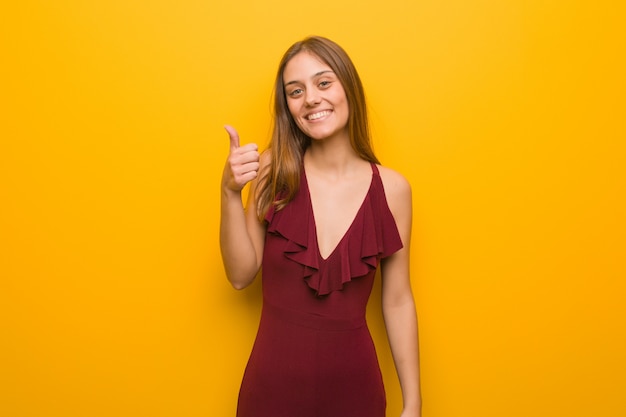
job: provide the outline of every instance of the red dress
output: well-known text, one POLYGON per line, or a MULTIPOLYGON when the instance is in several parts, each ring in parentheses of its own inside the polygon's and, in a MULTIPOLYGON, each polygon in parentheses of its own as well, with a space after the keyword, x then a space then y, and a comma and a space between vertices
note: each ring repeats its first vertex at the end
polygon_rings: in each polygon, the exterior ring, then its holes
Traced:
POLYGON ((240 389, 237 417, 384 417, 386 404, 384 388, 375 349, 365 319, 366 305, 372 289, 376 270, 381 258, 387 257, 403 247, 397 228, 387 203, 377 165, 371 164, 373 173, 369 190, 350 227, 328 258, 322 259, 317 244, 316 230, 306 177, 303 171, 299 193, 283 210, 270 209, 266 216, 267 229, 262 271, 263 305, 259 329, 240 389))

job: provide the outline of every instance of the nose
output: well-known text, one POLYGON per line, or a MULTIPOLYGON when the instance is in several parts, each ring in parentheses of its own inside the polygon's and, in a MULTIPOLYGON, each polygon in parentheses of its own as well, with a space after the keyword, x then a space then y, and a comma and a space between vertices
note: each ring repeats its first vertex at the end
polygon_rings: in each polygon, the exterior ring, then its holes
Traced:
POLYGON ((308 89, 306 92, 305 101, 306 105, 310 107, 318 104, 321 102, 321 98, 319 92, 315 89, 308 89))

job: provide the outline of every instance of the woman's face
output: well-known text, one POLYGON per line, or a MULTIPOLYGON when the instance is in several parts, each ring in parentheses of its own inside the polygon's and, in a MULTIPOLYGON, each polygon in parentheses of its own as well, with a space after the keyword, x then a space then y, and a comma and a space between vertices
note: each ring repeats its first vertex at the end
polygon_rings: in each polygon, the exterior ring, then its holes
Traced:
POLYGON ((349 114, 349 108, 346 95, 343 87, 333 70, 316 56, 307 52, 301 52, 296 55, 286 64, 283 74, 284 85, 287 103, 290 113, 302 132, 311 138, 319 140, 341 136, 349 137, 347 125, 349 114))

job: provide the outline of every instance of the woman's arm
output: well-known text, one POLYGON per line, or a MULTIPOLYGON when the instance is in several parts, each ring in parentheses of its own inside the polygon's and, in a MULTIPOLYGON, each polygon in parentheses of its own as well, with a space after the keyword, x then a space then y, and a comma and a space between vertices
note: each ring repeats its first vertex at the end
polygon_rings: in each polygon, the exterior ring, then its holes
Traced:
POLYGON ((418 329, 415 305, 410 282, 410 271, 409 264, 412 215, 411 192, 410 185, 401 175, 386 169, 381 174, 384 184, 389 206, 396 222, 404 247, 399 251, 382 261, 381 267, 382 277, 382 308, 389 341, 400 383, 403 397, 403 410, 402 417, 421 417, 421 401, 419 367, 418 329))
POLYGON ((235 289, 243 289, 251 283, 260 269, 263 251, 265 226, 258 218, 257 213, 256 188, 259 172, 264 172, 264 166, 268 164, 270 158, 265 155, 260 157, 257 146, 253 144, 239 146, 239 136, 233 127, 226 126, 230 139, 230 153, 222 175, 221 190, 220 245, 223 262, 228 279, 235 289), (244 210, 241 192, 247 182, 251 183, 246 210, 244 210))

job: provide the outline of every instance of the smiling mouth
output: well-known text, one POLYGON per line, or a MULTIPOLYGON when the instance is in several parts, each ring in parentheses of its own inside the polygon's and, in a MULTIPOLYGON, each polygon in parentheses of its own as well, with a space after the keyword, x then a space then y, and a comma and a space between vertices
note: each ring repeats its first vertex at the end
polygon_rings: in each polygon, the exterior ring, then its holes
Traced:
POLYGON ((315 113, 311 114, 305 117, 307 120, 311 121, 319 119, 331 114, 331 111, 329 110, 325 110, 315 113))

